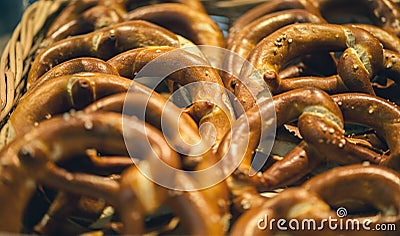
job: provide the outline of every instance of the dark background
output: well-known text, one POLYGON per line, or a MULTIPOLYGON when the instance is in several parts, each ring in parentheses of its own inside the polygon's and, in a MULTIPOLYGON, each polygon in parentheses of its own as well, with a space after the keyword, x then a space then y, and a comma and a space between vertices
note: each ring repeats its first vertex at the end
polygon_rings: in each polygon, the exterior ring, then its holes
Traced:
POLYGON ((36 0, 0 0, 0 51, 1 53, 7 41, 20 19, 24 10, 32 3, 36 0))

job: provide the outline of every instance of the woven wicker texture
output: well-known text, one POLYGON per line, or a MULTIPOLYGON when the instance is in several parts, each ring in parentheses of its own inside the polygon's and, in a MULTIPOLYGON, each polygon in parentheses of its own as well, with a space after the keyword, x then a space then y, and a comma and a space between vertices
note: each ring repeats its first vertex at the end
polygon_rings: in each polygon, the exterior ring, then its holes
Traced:
POLYGON ((13 136, 13 133, 6 123, 8 117, 10 113, 23 93, 25 88, 25 80, 32 57, 33 53, 40 42, 37 38, 42 29, 45 24, 48 17, 55 13, 65 1, 51 1, 41 0, 31 5, 25 12, 20 22, 14 31, 2 54, 0 64, 0 105, 1 109, 0 116, 0 125, 1 129, 0 136, 0 148, 13 136))

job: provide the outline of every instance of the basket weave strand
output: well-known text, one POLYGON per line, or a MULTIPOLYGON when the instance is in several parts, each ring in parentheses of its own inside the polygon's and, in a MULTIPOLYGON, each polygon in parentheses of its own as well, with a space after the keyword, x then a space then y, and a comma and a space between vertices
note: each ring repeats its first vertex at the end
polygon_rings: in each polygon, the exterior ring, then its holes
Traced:
POLYGON ((9 126, 6 123, 9 115, 23 93, 25 88, 25 81, 29 68, 33 53, 40 42, 34 40, 45 24, 48 17, 55 13, 67 0, 59 0, 53 1, 45 0, 41 0, 34 3, 25 11, 19 24, 15 29, 2 54, 0 61, 0 129, 0 148, 6 144, 13 137, 13 133, 9 126))

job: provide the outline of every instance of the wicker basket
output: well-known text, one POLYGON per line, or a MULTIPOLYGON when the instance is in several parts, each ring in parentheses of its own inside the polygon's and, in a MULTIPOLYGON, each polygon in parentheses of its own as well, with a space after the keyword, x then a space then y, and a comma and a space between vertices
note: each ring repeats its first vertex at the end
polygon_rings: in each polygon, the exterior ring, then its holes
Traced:
POLYGON ((48 19, 63 6, 66 0, 48 1, 50 0, 41 0, 31 5, 24 13, 20 22, 14 31, 2 54, 0 64, 0 104, 1 108, 0 117, 0 148, 6 144, 14 135, 13 130, 7 124, 8 117, 25 90, 26 81, 27 75, 34 51, 40 43, 43 33, 43 29, 48 19))

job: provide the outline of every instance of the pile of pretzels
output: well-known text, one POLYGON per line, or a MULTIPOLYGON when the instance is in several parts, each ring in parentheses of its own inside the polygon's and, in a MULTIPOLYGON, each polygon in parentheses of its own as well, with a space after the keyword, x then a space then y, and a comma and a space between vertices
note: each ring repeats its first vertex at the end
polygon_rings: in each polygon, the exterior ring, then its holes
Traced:
POLYGON ((120 0, 71 0, 46 25, 46 33, 37 50, 33 52, 24 95, 11 113, 7 124, 16 135, 0 152, 0 232, 29 233, 48 235, 112 235, 116 234, 207 235, 322 235, 397 235, 400 225, 400 109, 399 85, 400 79, 400 7, 389 0, 272 0, 261 4, 243 14, 233 22, 226 37, 198 0, 146 1, 120 0), (284 232, 276 227, 259 227, 267 214, 269 219, 312 219, 320 225, 328 219, 369 220, 371 230, 377 225, 387 224, 396 227, 390 231, 331 229, 327 227, 318 230, 290 229, 284 232), (155 60, 162 66, 152 69, 162 71, 173 66, 181 69, 168 75, 155 90, 135 80, 137 75, 155 60), (225 172, 239 156, 240 161, 226 177, 206 187, 200 187, 215 176, 196 178, 188 172, 200 172, 219 165, 215 177, 225 172), (222 71, 205 56, 200 45, 212 46, 230 52, 216 60, 222 71), (194 87, 180 99, 192 101, 190 105, 182 106, 177 99, 170 99, 173 93, 188 85, 199 82, 205 85, 194 87), (156 159, 178 171, 173 174, 166 173, 156 159), (152 179, 174 183, 175 188, 170 188, 152 179), (271 150, 262 146, 268 142, 273 143, 271 150), (339 215, 336 209, 345 209, 347 214, 339 215), (260 169, 256 167, 260 156, 263 163, 260 169), (200 48, 193 52, 184 48, 200 48))

